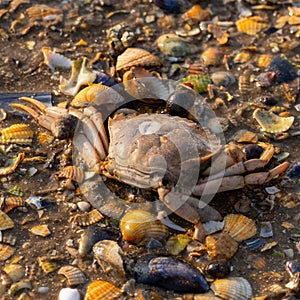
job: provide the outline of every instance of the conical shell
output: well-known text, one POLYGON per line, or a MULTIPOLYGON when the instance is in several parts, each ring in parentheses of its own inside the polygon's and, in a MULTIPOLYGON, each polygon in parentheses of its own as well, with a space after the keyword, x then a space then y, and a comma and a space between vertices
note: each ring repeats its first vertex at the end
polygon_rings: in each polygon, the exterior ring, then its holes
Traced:
POLYGON ((252 296, 252 290, 251 286, 247 280, 241 277, 234 277, 230 278, 224 279, 219 279, 213 282, 210 288, 214 291, 215 295, 221 297, 222 299, 233 300, 246 300, 251 298, 252 296))
POLYGON ((29 231, 35 235, 36 235, 40 236, 45 237, 51 234, 51 233, 47 225, 39 225, 32 227, 29 231))
POLYGON ((122 291, 118 288, 112 284, 106 281, 98 280, 96 280, 89 284, 86 292, 85 299, 86 300, 107 299, 117 299, 122 293, 122 291))
POLYGON ((137 243, 152 238, 162 240, 168 235, 168 231, 167 227, 158 220, 155 215, 154 215, 149 212, 142 210, 134 210, 124 215, 121 221, 120 226, 123 237, 123 239, 130 242, 137 243))
POLYGON ((226 232, 234 239, 239 242, 243 241, 255 235, 257 231, 257 228, 254 221, 251 219, 243 215, 239 214, 230 214, 224 217, 224 227, 223 232, 226 232))
POLYGON ((16 282, 22 279, 25 275, 25 269, 22 265, 16 264, 12 264, 5 266, 3 269, 4 272, 10 277, 13 282, 16 282))
POLYGON ((116 69, 118 71, 124 69, 129 69, 130 67, 137 66, 160 66, 162 63, 160 59, 149 52, 143 49, 137 48, 128 48, 117 58, 116 69))
POLYGON ((14 223, 8 215, 2 211, 0 211, 0 231, 12 228, 14 227, 14 223))
POLYGON ((261 130, 270 133, 280 134, 288 130, 292 125, 294 121, 294 117, 293 116, 287 117, 281 117, 270 111, 263 110, 258 108, 254 111, 253 116, 259 124, 261 126, 261 130))
POLYGON ((99 221, 103 219, 103 215, 96 209, 94 209, 91 211, 86 213, 80 214, 76 214, 74 218, 74 224, 78 225, 79 226, 87 226, 98 223, 99 221))
POLYGON ((55 176, 59 177, 57 178, 66 178, 71 179, 79 183, 80 183, 83 181, 84 177, 84 172, 81 168, 74 166, 67 166, 55 176))
POLYGON ((8 144, 12 143, 21 144, 31 144, 34 133, 33 132, 28 125, 24 124, 14 124, 9 127, 0 130, 0 143, 3 144, 8 144))
POLYGON ((245 33, 249 35, 255 35, 261 31, 269 26, 267 21, 266 23, 261 17, 257 16, 251 16, 253 17, 248 17, 240 19, 241 20, 236 21, 236 24, 238 31, 245 33))
MULTIPOLYGON (((58 274, 63 275, 66 277, 70 286, 82 284, 86 282, 87 280, 87 279, 84 273, 78 268, 74 266, 64 266, 59 269, 58 274)), ((96 297, 95 299, 97 299, 96 297)))
POLYGON ((13 254, 15 250, 14 248, 8 245, 2 244, 0 244, 0 261, 4 261, 11 257, 13 254))

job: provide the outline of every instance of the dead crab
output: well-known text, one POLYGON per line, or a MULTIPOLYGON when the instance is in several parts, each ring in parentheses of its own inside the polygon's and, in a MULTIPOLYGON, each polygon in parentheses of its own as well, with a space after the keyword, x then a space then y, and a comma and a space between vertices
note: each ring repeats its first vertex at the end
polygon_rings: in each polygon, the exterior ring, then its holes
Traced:
MULTIPOLYGON (((22 99, 32 104, 34 108, 21 104, 14 104, 13 107, 24 110, 30 114, 46 128, 51 129, 57 121, 71 114, 82 120, 82 130, 79 130, 74 138, 75 144, 82 155, 88 168, 98 172, 103 175, 139 188, 148 188, 157 190, 159 198, 168 208, 187 221, 198 224, 206 213, 207 206, 199 204, 199 197, 219 192, 241 188, 248 184, 264 184, 284 173, 288 166, 286 161, 273 169, 263 172, 256 172, 267 165, 274 153, 274 147, 269 144, 263 144, 264 152, 259 158, 246 160, 243 151, 234 145, 221 146, 216 137, 210 133, 208 129, 188 119, 167 114, 131 113, 127 114, 128 110, 118 111, 108 118, 108 137, 104 126, 101 112, 91 105, 83 110, 50 108, 33 99, 27 98, 22 99)), ((191 93, 191 89, 181 86, 180 90, 185 89, 187 93, 191 93)))

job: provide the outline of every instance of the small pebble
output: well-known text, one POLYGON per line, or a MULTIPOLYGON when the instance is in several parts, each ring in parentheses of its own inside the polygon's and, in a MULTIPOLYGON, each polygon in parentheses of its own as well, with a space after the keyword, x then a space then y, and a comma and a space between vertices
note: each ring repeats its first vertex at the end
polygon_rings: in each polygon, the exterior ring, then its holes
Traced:
POLYGON ((49 289, 49 287, 45 286, 40 287, 38 289, 38 293, 43 294, 44 294, 48 293, 49 289))
POLYGON ((79 210, 83 212, 87 212, 89 211, 91 206, 88 202, 84 201, 81 201, 77 203, 77 206, 79 210))
POLYGON ((73 240, 72 239, 68 239, 66 243, 66 246, 71 247, 74 245, 73 240))
POLYGON ((78 290, 76 289, 68 288, 64 288, 60 290, 58 300, 80 300, 80 294, 78 290))
POLYGON ((152 23, 155 21, 155 16, 153 15, 148 15, 145 17, 145 21, 147 24, 152 23))

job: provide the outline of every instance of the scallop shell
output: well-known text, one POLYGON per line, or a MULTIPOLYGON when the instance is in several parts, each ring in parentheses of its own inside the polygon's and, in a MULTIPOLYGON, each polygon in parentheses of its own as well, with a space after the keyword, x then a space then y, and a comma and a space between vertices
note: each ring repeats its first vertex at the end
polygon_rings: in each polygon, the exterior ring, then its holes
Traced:
POLYGON ((87 280, 87 279, 84 273, 78 268, 74 266, 64 266, 59 269, 58 274, 63 275, 66 277, 70 286, 82 284, 86 282, 87 280))
POLYGON ((261 31, 269 26, 268 22, 264 22, 266 21, 262 18, 258 16, 251 16, 253 17, 248 17, 240 19, 241 20, 236 21, 236 25, 239 32, 241 32, 245 33, 249 35, 255 35, 261 31))
POLYGON ((190 75, 178 81, 178 83, 182 83, 192 88, 197 92, 200 93, 207 92, 208 85, 212 83, 212 82, 209 76, 205 75, 190 75))
POLYGON ((287 117, 281 117, 273 113, 273 112, 258 108, 254 111, 253 116, 255 119, 259 124, 261 126, 261 130, 270 133, 280 134, 288 130, 292 125, 294 121, 294 117, 293 116, 287 117))
POLYGON ((88 226, 97 223, 103 219, 104 218, 102 214, 96 209, 94 209, 91 211, 86 213, 80 214, 76 214, 75 218, 74 219, 74 224, 78 225, 79 226, 88 226))
POLYGON ((15 248, 12 247, 8 245, 2 244, 0 244, 0 261, 4 261, 11 257, 14 254, 15 248))
POLYGON ((32 227, 29 231, 35 235, 45 237, 51 234, 51 233, 47 225, 39 225, 32 227))
POLYGON ((240 242, 250 238, 256 234, 257 230, 257 228, 254 221, 251 219, 243 215, 239 214, 230 214, 224 217, 224 227, 223 232, 227 233, 237 241, 240 242))
POLYGON ((239 88, 240 93, 244 95, 249 93, 251 89, 251 85, 249 76, 245 75, 240 75, 239 78, 238 82, 239 88))
POLYGON ((39 265, 43 270, 46 274, 53 272, 59 268, 59 264, 52 259, 44 256, 40 257, 38 257, 38 261, 39 265))
POLYGON ((56 177, 61 178, 66 178, 71 179, 79 183, 81 183, 84 179, 84 172, 81 168, 74 166, 66 166, 65 168, 56 175, 56 177))
POLYGON ((209 47, 201 54, 201 58, 205 66, 215 66, 220 64, 223 56, 223 54, 218 48, 214 47, 209 47))
POLYGON ((25 269, 22 265, 16 264, 9 264, 3 268, 3 271, 10 277, 13 282, 16 282, 22 279, 25 275, 25 269))
POLYGON ((0 210, 0 231, 12 228, 14 227, 14 223, 13 221, 7 214, 0 210))
POLYGON ((215 295, 221 297, 222 299, 235 300, 243 300, 250 299, 252 296, 252 289, 250 284, 245 278, 239 277, 231 277, 233 278, 219 279, 215 280, 211 285, 211 289, 214 291, 215 295))
POLYGON ((149 212, 142 210, 133 210, 125 215, 121 220, 120 225, 121 230, 123 237, 123 239, 129 242, 138 243, 147 240, 151 238, 162 240, 168 235, 168 231, 167 227, 160 222, 154 215, 149 212))
POLYGON ((28 145, 31 144, 34 133, 33 132, 29 126, 25 124, 14 124, 9 127, 0 130, 0 143, 3 144, 11 144, 11 143, 28 145))
POLYGON ((88 285, 85 297, 85 300, 106 299, 117 299, 122 293, 122 291, 118 288, 112 284, 106 281, 98 280, 94 281, 88 285))
POLYGON ((158 57, 153 55, 149 52, 143 49, 137 48, 128 48, 117 58, 116 69, 117 71, 130 68, 130 67, 137 66, 158 66, 163 65, 161 61, 158 57))
POLYGON ((27 204, 26 203, 21 197, 10 196, 12 197, 7 197, 5 198, 3 211, 6 213, 7 213, 13 209, 17 207, 23 207, 27 204))

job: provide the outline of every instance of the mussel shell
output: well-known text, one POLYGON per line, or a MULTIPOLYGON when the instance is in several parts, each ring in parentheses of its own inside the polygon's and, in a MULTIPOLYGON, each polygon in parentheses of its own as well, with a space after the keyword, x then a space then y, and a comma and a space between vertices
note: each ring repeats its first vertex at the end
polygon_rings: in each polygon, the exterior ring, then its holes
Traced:
POLYGON ((212 277, 217 278, 223 278, 230 274, 230 264, 225 260, 220 260, 218 261, 212 261, 207 264, 204 269, 205 273, 206 274, 212 277))
POLYGON ((203 275, 194 267, 184 262, 172 257, 159 257, 147 256, 138 260, 134 268, 134 275, 138 283, 141 283, 153 285, 173 290, 177 292, 205 292, 209 290, 209 286, 203 275))
POLYGON ((179 14, 181 11, 182 13, 182 8, 181 4, 185 1, 175 0, 153 0, 152 3, 154 4, 164 11, 165 13, 170 14, 179 14))
POLYGON ((290 178, 293 179, 299 179, 300 177, 300 161, 291 166, 289 170, 288 170, 286 175, 290 178))
POLYGON ((286 270, 291 277, 293 277, 296 273, 300 273, 300 260, 293 260, 291 261, 287 261, 286 264, 286 270))

